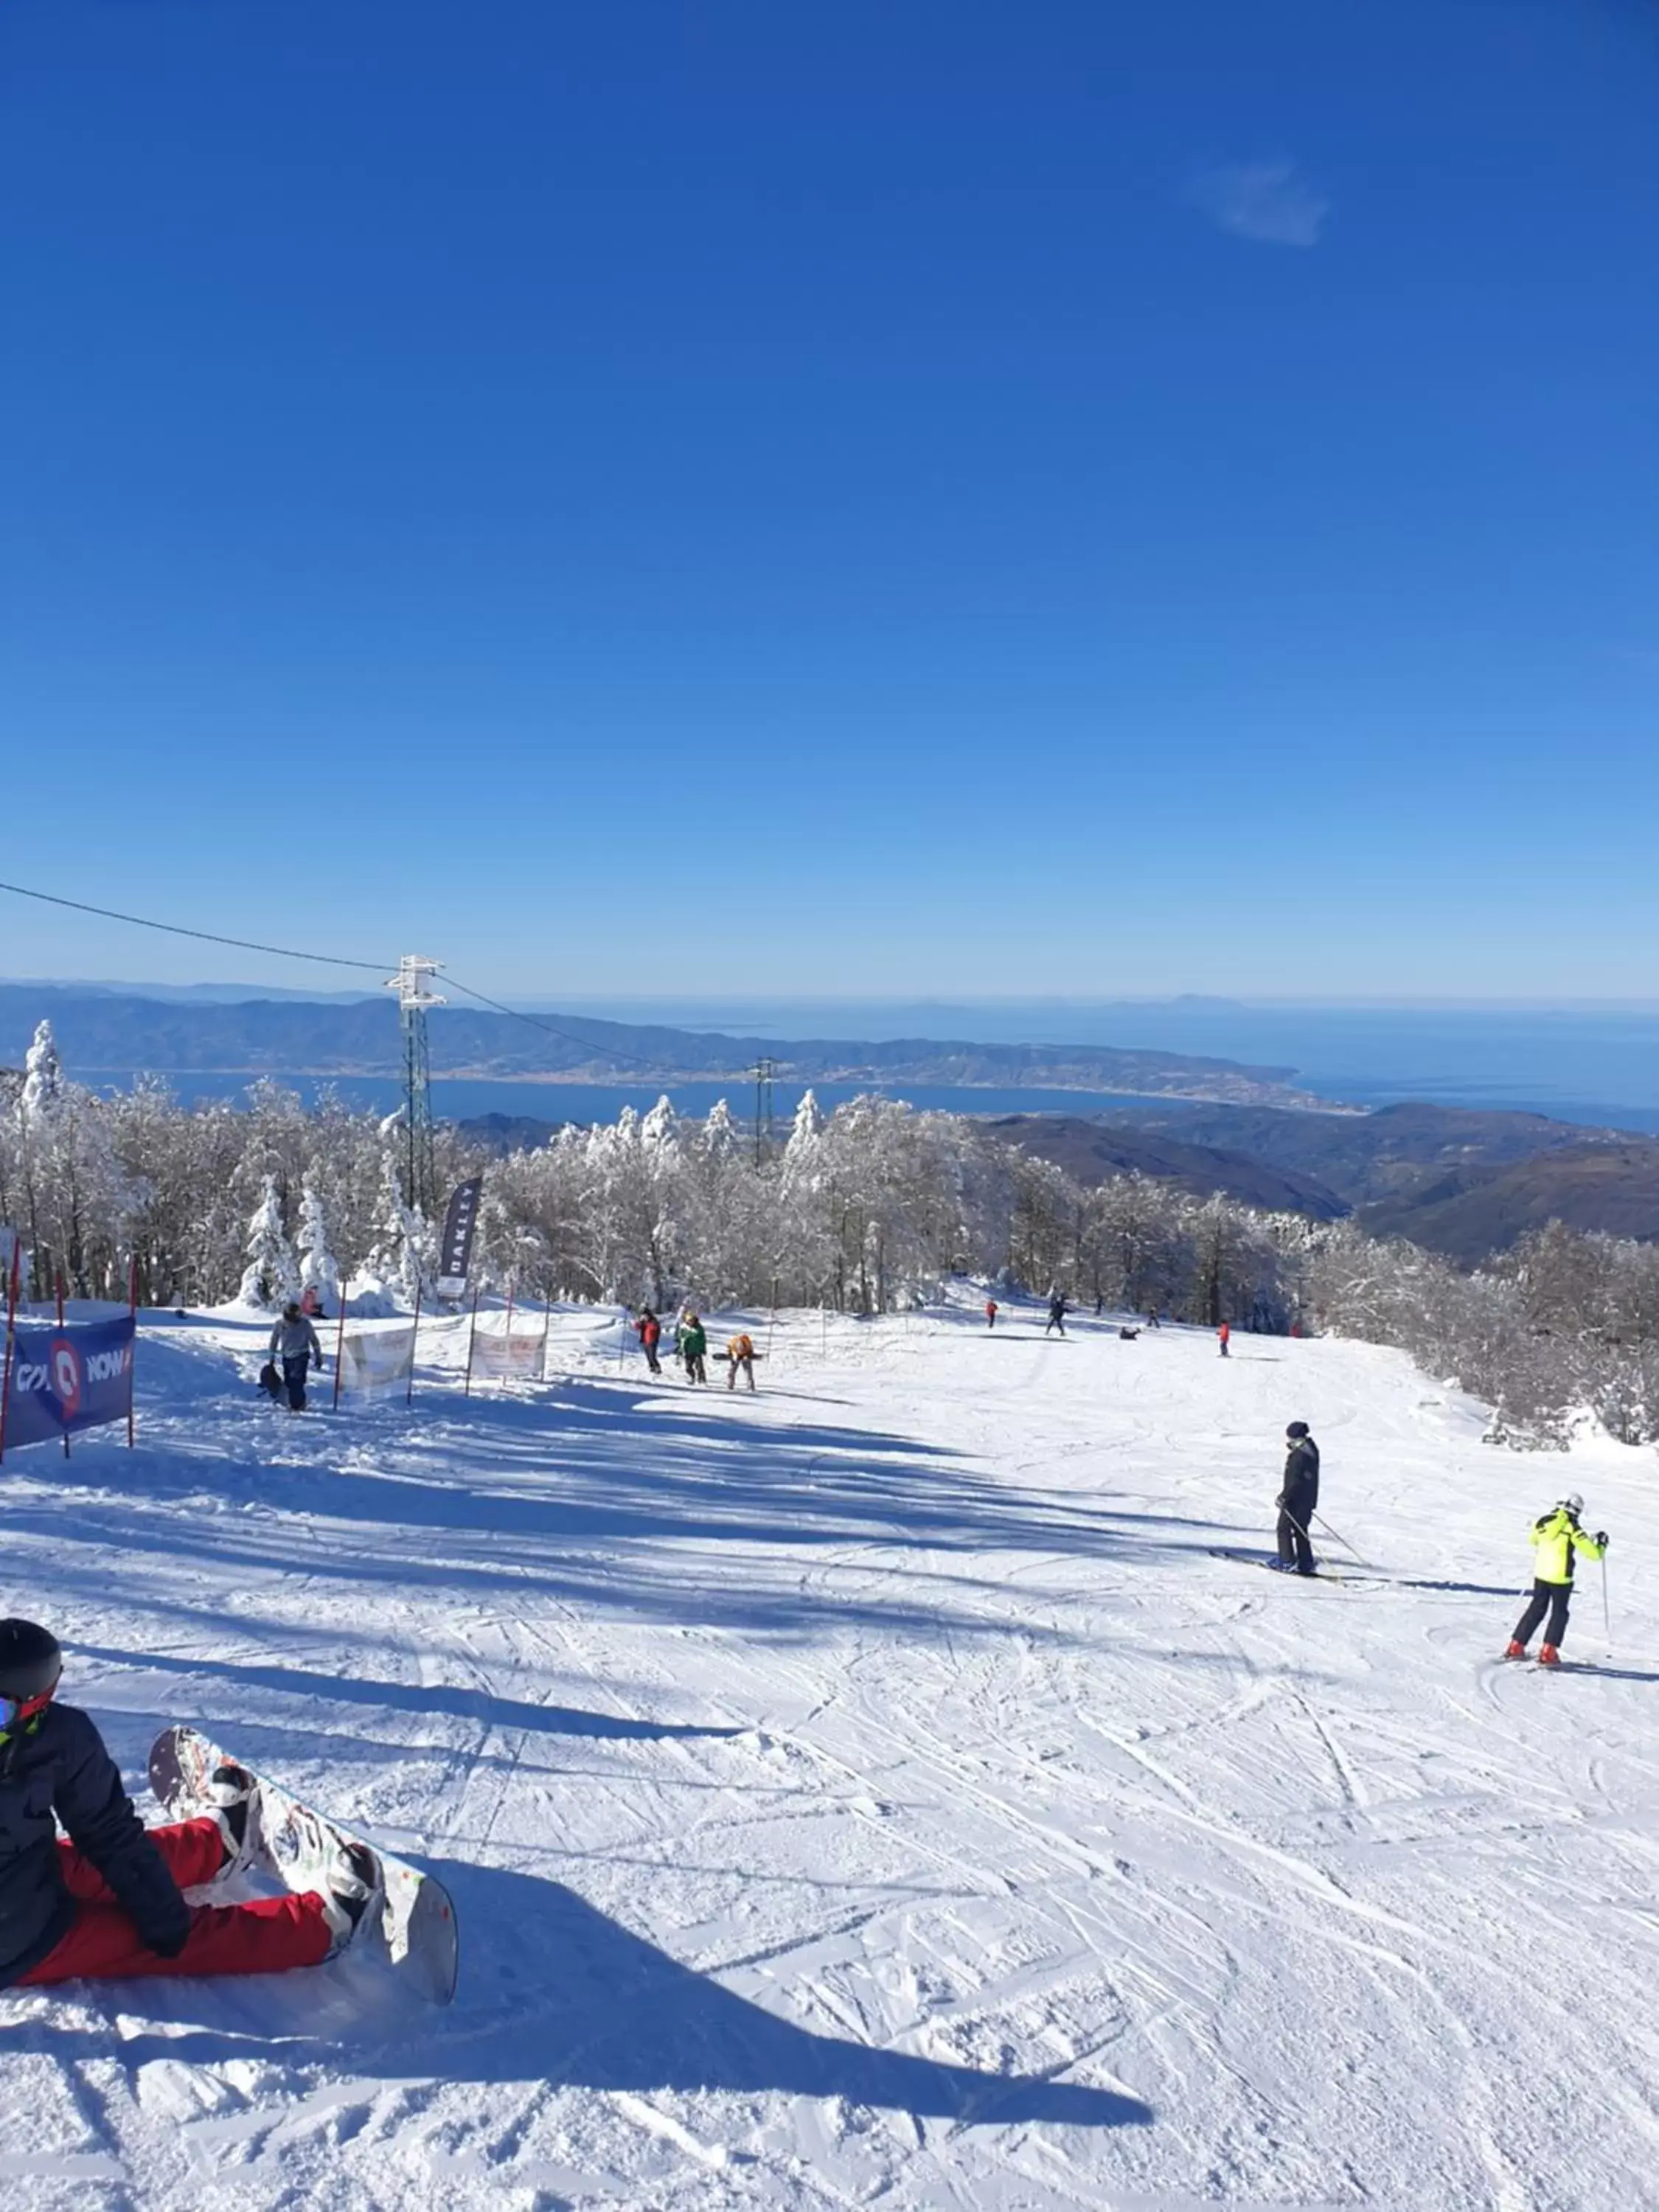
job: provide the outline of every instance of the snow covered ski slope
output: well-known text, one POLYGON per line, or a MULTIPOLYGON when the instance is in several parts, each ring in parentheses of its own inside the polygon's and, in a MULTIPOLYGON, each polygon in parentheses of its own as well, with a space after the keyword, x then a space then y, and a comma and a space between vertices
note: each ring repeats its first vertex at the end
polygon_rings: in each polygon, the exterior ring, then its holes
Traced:
POLYGON ((230 1319, 147 1326, 139 1356, 140 1449, 105 1436, 7 1460, 0 1607, 47 1620, 69 1647, 64 1695, 98 1716, 136 1790, 156 1729, 188 1718, 386 1847, 424 1858, 453 1892, 466 1938, 460 1993, 448 2012, 411 2007, 362 1958, 267 1982, 115 1985, 0 1994, 0 2202, 7 2212, 627 2207, 1194 2212, 1212 2205, 1413 2212, 1639 2212, 1659 2204, 1659 1482, 1653 1456, 1604 1445, 1552 1460, 1483 1448, 1478 1410, 1368 1347, 1237 1338, 1224 1364, 1208 1334, 1170 1329, 1128 1342, 1082 1318, 1061 1343, 1019 1309, 991 1336, 970 1306, 902 1322, 781 1323, 755 1397, 649 1380, 602 1315, 555 1316, 550 1385, 471 1399, 423 1374, 413 1406, 294 1418, 257 1401, 258 1329, 230 1319), (1568 1486, 1611 1533, 1612 1658, 1595 1570, 1583 1578, 1565 1651, 1602 1668, 1553 1676, 1498 1662, 1529 1567, 1525 1524, 1568 1486), (1267 1544, 1286 1419, 1302 1416, 1324 1448, 1323 1510, 1375 1564, 1372 1580, 1296 1583, 1215 1554, 1267 1544))

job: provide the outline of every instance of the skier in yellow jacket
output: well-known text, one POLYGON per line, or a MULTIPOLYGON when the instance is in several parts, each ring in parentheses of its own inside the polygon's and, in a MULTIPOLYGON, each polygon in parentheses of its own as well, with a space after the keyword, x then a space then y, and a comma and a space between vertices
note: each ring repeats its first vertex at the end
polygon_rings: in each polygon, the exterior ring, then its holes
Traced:
POLYGON ((1601 1559, 1610 1540, 1605 1530, 1589 1535, 1579 1524, 1584 1500, 1574 1493, 1539 1517, 1530 1528, 1534 1551, 1534 1589, 1504 1655, 1508 1659, 1525 1658, 1529 1638, 1548 1613, 1545 1638, 1539 1654, 1540 1665, 1559 1665, 1559 1647, 1564 1637, 1572 1590, 1576 1553, 1593 1560, 1601 1559))

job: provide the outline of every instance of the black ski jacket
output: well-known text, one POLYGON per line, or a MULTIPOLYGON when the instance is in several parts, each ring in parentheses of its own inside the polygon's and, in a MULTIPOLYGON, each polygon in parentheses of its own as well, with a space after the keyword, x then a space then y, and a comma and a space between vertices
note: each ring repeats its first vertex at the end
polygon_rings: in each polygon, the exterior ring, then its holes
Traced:
POLYGON ((1320 1454, 1316 1444, 1310 1437, 1297 1440, 1288 1451, 1279 1502, 1305 1528, 1317 1506, 1319 1492, 1320 1454))
POLYGON ((94 1722, 81 1710, 53 1703, 15 1735, 0 1735, 0 1987, 14 1982, 58 1946, 77 1911, 60 1879, 55 1822, 100 1873, 149 1947, 168 1956, 178 1953, 189 1932, 190 1914, 182 1895, 143 1827, 94 1722))

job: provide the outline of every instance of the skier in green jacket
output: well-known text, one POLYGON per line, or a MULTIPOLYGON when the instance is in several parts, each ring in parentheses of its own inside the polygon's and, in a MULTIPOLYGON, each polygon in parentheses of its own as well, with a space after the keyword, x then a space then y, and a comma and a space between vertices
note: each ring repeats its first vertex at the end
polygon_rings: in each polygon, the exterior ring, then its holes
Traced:
POLYGON ((705 1359, 707 1346, 706 1333, 697 1315, 688 1310, 680 1323, 677 1336, 677 1347, 685 1366, 688 1382, 694 1384, 707 1382, 705 1359))
POLYGON ((1516 1626, 1504 1656, 1512 1659, 1526 1658, 1528 1642, 1547 1613, 1548 1621, 1539 1656, 1540 1665, 1559 1664, 1559 1648, 1564 1637, 1573 1586, 1576 1553, 1590 1559, 1602 1559, 1609 1540, 1605 1530, 1590 1536, 1579 1525, 1584 1500, 1575 1492, 1536 1519, 1530 1530, 1534 1550, 1534 1594, 1516 1626))

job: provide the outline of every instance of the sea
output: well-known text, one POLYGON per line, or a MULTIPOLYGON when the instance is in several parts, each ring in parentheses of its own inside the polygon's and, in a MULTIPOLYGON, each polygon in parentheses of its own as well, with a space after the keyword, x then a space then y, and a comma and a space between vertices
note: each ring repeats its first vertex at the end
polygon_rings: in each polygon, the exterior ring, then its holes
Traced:
MULTIPOLYGON (((720 1031, 781 1048, 790 1037, 896 1038, 1081 1043, 1162 1049, 1287 1070, 1296 1086, 1331 1102, 1368 1108, 1412 1099, 1455 1106, 1528 1110, 1583 1124, 1659 1133, 1659 1008, 1318 1006, 1192 998, 1168 1000, 866 1003, 849 1001, 561 1001, 562 1012, 720 1031)), ((753 1114, 753 1088, 731 1082, 581 1084, 451 1079, 436 1075, 432 1086, 434 1114, 458 1120, 494 1112, 556 1121, 612 1121, 625 1104, 646 1111, 665 1091, 682 1115, 700 1115, 722 1097, 743 1119, 753 1114)), ((884 1088, 921 1107, 988 1115, 1023 1111, 1096 1112, 1148 1103, 1119 1093, 900 1084, 884 1088)), ((397 1078, 337 1078, 331 1086, 348 1103, 390 1113, 402 1095, 397 1078)), ((240 1073, 169 1076, 181 1099, 241 1098, 250 1079, 240 1073)), ((814 1085, 825 1109, 875 1085, 814 1085)), ((780 1122, 792 1115, 802 1089, 779 1082, 774 1104, 780 1122)), ((310 1103, 324 1085, 313 1078, 279 1076, 310 1103)), ((88 1071, 88 1079, 106 1085, 131 1079, 88 1071)))

